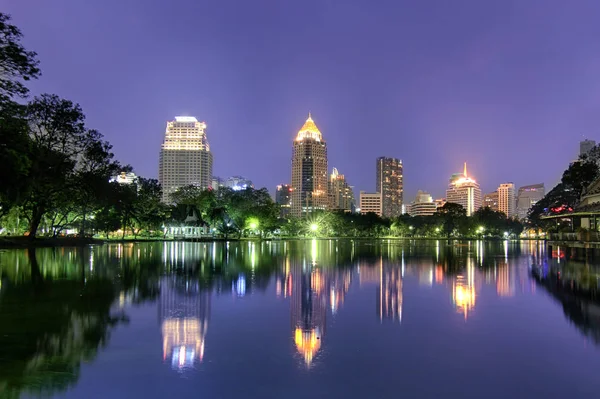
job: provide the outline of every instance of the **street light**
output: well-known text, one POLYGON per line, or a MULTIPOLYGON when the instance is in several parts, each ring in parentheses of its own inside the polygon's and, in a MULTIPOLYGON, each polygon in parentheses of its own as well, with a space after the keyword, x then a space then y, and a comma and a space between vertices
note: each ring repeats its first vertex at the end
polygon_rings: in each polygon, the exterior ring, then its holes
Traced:
POLYGON ((250 225, 250 228, 253 230, 257 229, 258 225, 256 222, 252 222, 250 225))
POLYGON ((316 223, 312 223, 310 226, 311 231, 315 232, 317 231, 319 227, 316 223))

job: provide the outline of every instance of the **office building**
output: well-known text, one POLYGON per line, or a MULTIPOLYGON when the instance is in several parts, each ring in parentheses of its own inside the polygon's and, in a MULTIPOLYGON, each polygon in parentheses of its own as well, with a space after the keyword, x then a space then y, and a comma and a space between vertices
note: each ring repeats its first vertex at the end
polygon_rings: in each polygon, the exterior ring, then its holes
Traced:
POLYGON ((211 182, 211 186, 213 190, 217 190, 220 188, 225 186, 225 182, 222 178, 215 176, 213 176, 211 182))
POLYGON ((531 207, 545 196, 545 188, 543 183, 531 185, 523 186, 518 189, 516 209, 517 213, 517 217, 522 220, 526 218, 531 207))
POLYGON ((292 186, 291 215, 295 217, 302 217, 315 211, 327 209, 329 201, 328 191, 328 178, 327 147, 321 133, 309 114, 308 118, 297 134, 293 144, 292 167, 292 173, 291 180, 292 186))
POLYGON ((498 198, 498 210, 504 213, 508 218, 512 218, 516 216, 515 205, 515 187, 513 183, 503 183, 497 188, 498 198))
POLYGON ((331 210, 341 210, 347 212, 354 212, 354 196, 352 188, 346 181, 345 176, 338 172, 337 168, 333 168, 332 174, 330 175, 328 191, 330 198, 330 202, 329 206, 331 210))
POLYGON ((231 176, 233 177, 229 177, 224 183, 224 186, 230 188, 235 191, 246 190, 244 189, 250 188, 254 188, 252 181, 244 177, 240 176, 231 176))
POLYGON ((360 193, 360 214, 374 213, 378 215, 378 216, 382 216, 382 197, 380 193, 369 193, 362 191, 360 193))
POLYGON ((410 206, 409 212, 410 216, 428 216, 432 215, 436 212, 437 208, 435 203, 432 197, 429 193, 419 190, 416 195, 415 199, 410 206))
POLYGON ((482 207, 487 207, 494 211, 498 211, 499 210, 498 205, 498 191, 493 191, 495 192, 485 194, 484 197, 482 207))
POLYGON ((582 156, 587 154, 596 146, 596 142, 593 140, 589 140, 587 139, 580 142, 580 150, 579 155, 582 156))
POLYGON ((446 201, 449 203, 455 203, 461 205, 466 210, 467 216, 471 216, 474 212, 480 208, 482 204, 482 199, 480 186, 474 178, 468 176, 467 169, 467 165, 465 162, 463 173, 456 173, 451 176, 449 185, 446 194, 446 201))
POLYGON ((275 197, 275 201, 280 207, 280 215, 283 219, 289 216, 291 209, 291 203, 292 189, 291 185, 285 184, 277 185, 275 197))
POLYGON ((169 202, 171 194, 181 187, 189 185, 193 185, 203 188, 212 188, 212 174, 213 158, 206 135, 206 122, 199 122, 195 117, 179 116, 173 121, 168 121, 165 136, 161 149, 159 163, 159 181, 162 187, 164 202, 169 202))
POLYGON ((403 194, 403 165, 401 160, 395 158, 383 157, 378 157, 376 164, 376 192, 381 193, 382 201, 382 216, 388 218, 400 216, 402 214, 403 194))

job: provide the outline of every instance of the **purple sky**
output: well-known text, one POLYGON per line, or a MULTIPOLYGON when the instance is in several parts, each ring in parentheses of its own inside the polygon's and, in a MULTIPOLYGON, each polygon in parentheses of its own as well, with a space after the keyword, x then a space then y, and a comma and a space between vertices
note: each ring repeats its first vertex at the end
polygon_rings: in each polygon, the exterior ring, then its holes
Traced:
POLYGON ((272 191, 277 183, 289 181, 292 140, 310 111, 328 143, 330 168, 336 166, 358 190, 375 190, 375 159, 379 156, 394 156, 404 160, 406 199, 411 201, 418 188, 442 197, 450 175, 461 170, 464 160, 486 193, 507 180, 519 185, 545 182, 548 188, 556 183, 569 161, 576 157, 580 138, 600 138, 600 0, 420 0, 301 0, 155 0, 2 0, 0 10, 9 13, 25 35, 25 45, 40 55, 43 77, 32 85, 32 93, 51 92, 82 104, 89 126, 100 130, 111 143, 120 162, 132 164, 139 175, 157 177, 158 154, 167 119, 186 114, 208 122, 207 135, 215 157, 214 174, 223 177, 240 173, 272 191))

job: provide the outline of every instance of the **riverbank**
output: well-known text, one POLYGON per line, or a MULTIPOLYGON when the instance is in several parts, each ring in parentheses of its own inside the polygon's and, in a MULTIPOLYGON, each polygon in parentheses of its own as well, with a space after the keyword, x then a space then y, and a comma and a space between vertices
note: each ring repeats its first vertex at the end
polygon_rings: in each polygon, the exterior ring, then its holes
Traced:
MULTIPOLYGON (((64 247, 79 247, 91 245, 100 245, 108 243, 134 243, 157 242, 202 242, 267 241, 304 240, 313 240, 315 237, 288 237, 266 238, 251 237, 237 238, 208 237, 189 239, 157 238, 136 238, 112 239, 65 237, 47 238, 43 237, 32 239, 25 237, 4 236, 0 238, 0 249, 25 248, 64 247)), ((375 240, 400 241, 405 240, 428 241, 476 241, 480 239, 470 237, 460 238, 408 237, 382 237, 378 238, 362 237, 316 237, 318 240, 375 240)), ((483 241, 504 241, 504 239, 495 237, 486 237, 483 241)), ((519 239, 510 239, 510 241, 539 241, 535 239, 521 238, 519 239)))

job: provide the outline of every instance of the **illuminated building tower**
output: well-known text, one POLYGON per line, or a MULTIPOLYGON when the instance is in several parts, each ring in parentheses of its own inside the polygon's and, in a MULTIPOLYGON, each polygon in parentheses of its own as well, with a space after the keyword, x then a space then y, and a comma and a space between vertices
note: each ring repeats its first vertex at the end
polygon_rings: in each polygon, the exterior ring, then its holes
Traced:
POLYGON ((457 173, 452 175, 450 179, 450 183, 446 192, 446 201, 449 203, 453 203, 460 204, 467 211, 467 216, 471 216, 474 212, 480 208, 482 204, 481 190, 479 185, 476 180, 468 176, 466 163, 465 162, 463 174, 457 173))
POLYGON ((411 205, 408 213, 412 216, 428 216, 432 215, 437 211, 437 207, 429 193, 419 190, 416 195, 415 199, 411 205))
POLYGON ((504 213, 508 218, 512 218, 516 215, 515 208, 515 187, 513 183, 504 183, 499 186, 497 190, 498 196, 498 210, 504 213))
POLYGON ((321 346, 326 324, 327 300, 327 284, 322 270, 313 263, 304 262, 292 264, 291 275, 292 284, 291 303, 291 324, 296 348, 302 357, 306 366, 310 366, 321 346))
POLYGON ((327 156, 327 147, 321 133, 309 114, 308 118, 298 133, 293 144, 292 169, 292 184, 291 215, 295 217, 302 217, 314 211, 327 209, 329 200, 328 193, 328 184, 327 173, 328 169, 327 156))
POLYGON ((339 174, 338 169, 334 168, 330 177, 328 190, 330 198, 330 202, 329 206, 331 210, 341 210, 347 212, 352 212, 354 209, 354 196, 352 188, 347 183, 343 174, 339 174))
POLYGON ((498 204, 498 191, 494 191, 494 192, 486 194, 484 196, 482 207, 488 207, 491 209, 495 211, 499 211, 498 204))
POLYGON ((403 165, 401 160, 394 158, 380 157, 377 159, 376 184, 376 191, 382 194, 382 216, 387 218, 400 216, 402 214, 403 194, 403 165))
POLYGON ((210 292, 199 288, 198 282, 193 283, 179 277, 162 278, 160 290, 159 320, 161 324, 163 343, 163 361, 170 362, 173 369, 180 369, 192 367, 196 361, 202 361, 204 353, 205 338, 207 331, 210 314, 210 292))
POLYGON ((286 184, 282 184, 277 186, 276 190, 275 201, 280 207, 280 217, 285 218, 290 215, 291 203, 292 189, 291 185, 286 184))
POLYGON ((545 188, 543 183, 539 184, 524 186, 520 187, 518 191, 516 209, 517 207, 517 215, 519 219, 526 219, 528 212, 531 207, 545 196, 545 188))
POLYGON ((194 117, 177 116, 174 121, 168 121, 164 140, 161 149, 159 163, 159 179, 163 192, 163 202, 169 202, 171 194, 181 187, 188 185, 194 185, 204 188, 212 187, 212 174, 213 158, 205 132, 206 122, 200 122, 194 117))

